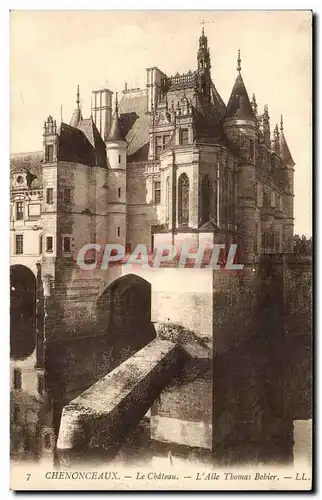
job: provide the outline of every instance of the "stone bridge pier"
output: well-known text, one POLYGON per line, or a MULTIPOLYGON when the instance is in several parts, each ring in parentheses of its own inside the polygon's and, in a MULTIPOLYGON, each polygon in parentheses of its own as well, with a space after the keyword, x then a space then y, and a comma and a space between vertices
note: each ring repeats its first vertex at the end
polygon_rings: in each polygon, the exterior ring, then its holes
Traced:
POLYGON ((296 355, 300 356, 302 338, 310 331, 309 320, 303 336, 295 332, 297 339, 290 343, 288 314, 295 296, 287 293, 292 285, 307 272, 304 267, 300 278, 283 258, 281 262, 261 263, 254 276, 251 298, 240 295, 238 276, 206 270, 176 269, 157 269, 155 274, 141 269, 136 275, 124 272, 101 293, 97 302, 97 319, 100 335, 47 344, 48 369, 53 375, 53 388, 61 398, 62 415, 57 446, 62 450, 83 449, 87 447, 112 446, 113 438, 124 434, 131 424, 135 426, 150 408, 150 437, 156 454, 171 450, 174 455, 187 456, 195 452, 210 459, 228 463, 253 460, 270 461, 279 459, 286 463, 292 460, 293 422, 298 416, 310 418, 310 401, 309 362, 302 360, 296 373, 304 376, 305 386, 301 394, 301 409, 297 403, 297 394, 291 381, 288 354, 290 345, 296 345, 296 355))

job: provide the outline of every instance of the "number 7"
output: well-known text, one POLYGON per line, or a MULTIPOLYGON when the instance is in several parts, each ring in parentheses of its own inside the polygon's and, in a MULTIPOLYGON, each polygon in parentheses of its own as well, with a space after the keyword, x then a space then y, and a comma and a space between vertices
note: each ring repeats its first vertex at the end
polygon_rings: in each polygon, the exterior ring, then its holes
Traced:
POLYGON ((27 481, 29 481, 29 479, 31 476, 32 475, 27 473, 27 481))

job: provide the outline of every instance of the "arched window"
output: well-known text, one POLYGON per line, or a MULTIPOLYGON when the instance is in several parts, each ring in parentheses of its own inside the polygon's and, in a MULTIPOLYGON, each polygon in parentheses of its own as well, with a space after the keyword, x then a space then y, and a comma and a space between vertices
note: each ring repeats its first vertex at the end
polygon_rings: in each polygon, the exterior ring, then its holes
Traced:
POLYGON ((209 221, 210 217, 210 197, 211 199, 210 183, 208 175, 205 175, 202 180, 201 193, 201 213, 202 223, 205 223, 209 221))
POLYGON ((189 221, 189 180, 186 174, 184 173, 179 176, 178 191, 178 218, 179 224, 184 225, 188 225, 189 221))

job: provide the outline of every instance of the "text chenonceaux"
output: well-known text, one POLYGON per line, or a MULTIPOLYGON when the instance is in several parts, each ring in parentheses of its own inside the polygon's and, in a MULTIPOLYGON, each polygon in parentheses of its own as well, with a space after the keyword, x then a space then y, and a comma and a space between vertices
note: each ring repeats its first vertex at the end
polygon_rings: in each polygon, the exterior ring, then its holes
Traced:
POLYGON ((146 245, 142 244, 138 244, 132 252, 128 253, 123 245, 111 243, 105 245, 101 245, 97 243, 85 244, 77 253, 77 263, 80 268, 84 270, 92 270, 97 268, 106 269, 114 265, 139 265, 145 268, 174 267, 183 268, 189 267, 196 268, 207 268, 232 270, 237 271, 243 270, 244 264, 236 263, 237 249, 237 244, 231 244, 227 247, 225 244, 201 245, 197 248, 192 250, 188 244, 184 243, 180 248, 173 245, 161 245, 156 247, 153 251, 149 251, 146 245), (90 260, 89 255, 94 256, 90 260))

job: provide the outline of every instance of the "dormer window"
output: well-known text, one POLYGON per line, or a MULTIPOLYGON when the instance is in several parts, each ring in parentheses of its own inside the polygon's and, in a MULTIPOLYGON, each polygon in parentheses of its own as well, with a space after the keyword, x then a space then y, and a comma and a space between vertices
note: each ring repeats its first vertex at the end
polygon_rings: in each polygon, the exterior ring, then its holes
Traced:
POLYGON ((18 173, 20 174, 15 175, 13 181, 13 187, 17 189, 22 189, 26 187, 26 174, 18 173))

